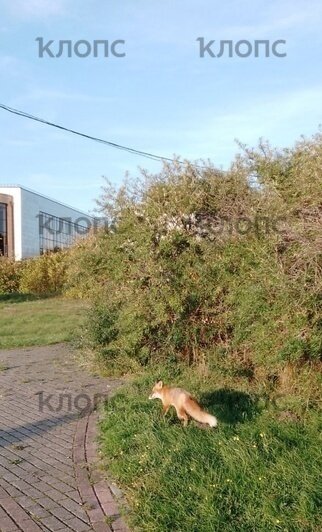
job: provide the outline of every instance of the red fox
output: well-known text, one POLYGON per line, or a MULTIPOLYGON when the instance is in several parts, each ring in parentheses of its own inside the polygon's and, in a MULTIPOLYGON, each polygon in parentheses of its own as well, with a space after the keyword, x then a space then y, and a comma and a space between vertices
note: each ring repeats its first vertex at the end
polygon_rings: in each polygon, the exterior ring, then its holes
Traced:
POLYGON ((183 421, 183 425, 187 427, 188 419, 188 415, 197 421, 203 423, 208 424, 212 427, 217 427, 217 421, 216 417, 211 415, 204 411, 190 393, 180 388, 172 388, 165 385, 160 381, 155 384, 149 397, 149 399, 160 399, 163 404, 163 413, 165 416, 171 406, 174 406, 176 410, 178 418, 183 421))

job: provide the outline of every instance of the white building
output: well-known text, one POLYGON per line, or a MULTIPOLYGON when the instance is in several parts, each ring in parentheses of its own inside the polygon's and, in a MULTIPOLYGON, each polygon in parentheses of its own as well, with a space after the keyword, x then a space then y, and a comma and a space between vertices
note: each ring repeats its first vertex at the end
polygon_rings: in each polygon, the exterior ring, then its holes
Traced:
POLYGON ((51 199, 18 185, 0 185, 0 255, 12 257, 18 260, 39 255, 47 251, 54 251, 68 247, 79 237, 88 234, 94 225, 95 219, 83 212, 51 199))

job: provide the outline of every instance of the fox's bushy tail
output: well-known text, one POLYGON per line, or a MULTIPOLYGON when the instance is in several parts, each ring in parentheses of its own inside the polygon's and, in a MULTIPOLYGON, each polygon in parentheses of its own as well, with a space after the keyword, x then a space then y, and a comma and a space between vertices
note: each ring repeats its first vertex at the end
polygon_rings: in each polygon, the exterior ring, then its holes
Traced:
POLYGON ((201 423, 205 423, 210 425, 210 427, 217 427, 218 422, 216 417, 204 411, 200 406, 193 398, 188 398, 185 402, 184 406, 186 411, 192 418, 201 423))

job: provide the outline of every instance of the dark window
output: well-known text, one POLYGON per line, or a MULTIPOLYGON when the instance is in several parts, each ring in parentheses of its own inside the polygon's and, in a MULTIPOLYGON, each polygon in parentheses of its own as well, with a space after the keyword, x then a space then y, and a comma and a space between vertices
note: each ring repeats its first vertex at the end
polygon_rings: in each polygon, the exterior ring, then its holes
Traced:
POLYGON ((89 231, 90 221, 85 218, 79 219, 84 223, 76 223, 68 218, 60 218, 41 211, 39 212, 39 218, 40 255, 48 252, 53 251, 53 252, 70 247, 78 237, 88 234, 89 231))
POLYGON ((0 255, 5 256, 9 255, 8 254, 7 237, 7 205, 3 203, 0 203, 0 255))

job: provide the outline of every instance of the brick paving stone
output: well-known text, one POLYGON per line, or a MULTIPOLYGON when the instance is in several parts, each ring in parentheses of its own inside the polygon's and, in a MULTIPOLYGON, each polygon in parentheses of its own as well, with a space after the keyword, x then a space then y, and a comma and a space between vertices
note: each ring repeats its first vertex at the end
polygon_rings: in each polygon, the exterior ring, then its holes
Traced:
MULTIPOLYGON (((102 480, 102 476, 92 471, 97 460, 96 429, 96 413, 80 414, 75 405, 80 394, 87 394, 89 403, 94 404, 94 395, 99 393, 106 396, 107 380, 90 375, 78 367, 68 347, 62 344, 53 346, 0 351, 0 360, 8 369, 0 373, 0 532, 41 532, 71 531, 76 532, 110 532, 111 528, 106 524, 105 513, 110 517, 118 514, 118 508, 106 483, 102 480), (91 469, 90 481, 89 465, 91 469)), ((115 530, 123 531, 123 520, 115 519, 115 530)), ((110 391, 118 385, 119 381, 109 381, 110 391)))
POLYGON ((36 519, 36 520, 40 520, 38 519, 44 517, 49 517, 50 515, 50 513, 41 506, 35 503, 31 506, 29 506, 26 509, 29 515, 30 515, 36 519))
POLYGON ((130 532, 128 527, 127 526, 124 522, 122 518, 119 518, 114 521, 113 522, 112 527, 113 525, 113 531, 118 532, 130 532))
POLYGON ((17 526, 11 518, 7 517, 3 517, 2 519, 1 517, 0 530, 2 532, 13 532, 19 530, 17 526))
POLYGON ((23 495, 15 498, 16 502, 22 507, 26 509, 30 509, 34 507, 35 505, 34 501, 30 498, 24 495, 23 495))
POLYGON ((86 525, 84 522, 77 518, 74 518, 74 519, 67 521, 66 524, 68 526, 75 532, 88 532, 86 531, 92 530, 91 526, 86 525))
POLYGON ((49 530, 53 531, 53 532, 65 529, 65 527, 64 523, 52 516, 49 517, 43 518, 41 521, 49 530))
POLYGON ((36 523, 30 520, 26 521, 23 521, 19 523, 19 525, 23 531, 24 532, 40 532, 41 529, 40 528, 38 524, 36 526, 36 523))
POLYGON ((111 532, 112 529, 106 524, 108 523, 100 522, 99 523, 95 523, 94 522, 93 527, 95 531, 96 532, 111 532))

